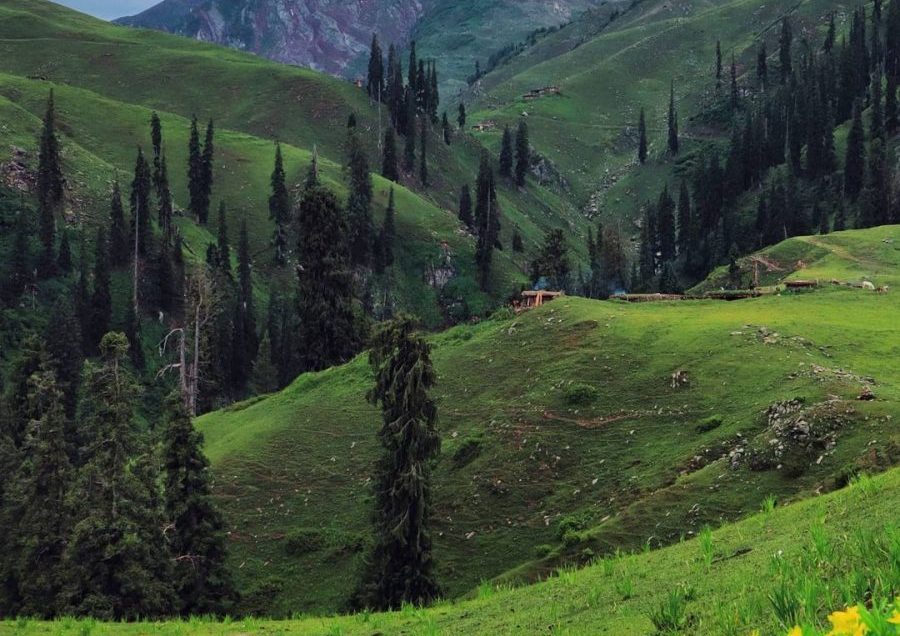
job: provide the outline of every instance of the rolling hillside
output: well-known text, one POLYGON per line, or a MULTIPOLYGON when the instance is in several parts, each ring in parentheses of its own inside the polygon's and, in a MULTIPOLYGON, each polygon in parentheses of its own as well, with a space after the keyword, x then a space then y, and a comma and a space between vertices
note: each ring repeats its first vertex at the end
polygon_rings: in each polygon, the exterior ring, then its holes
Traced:
MULTIPOLYGON (((267 210, 268 182, 276 138, 284 144, 291 183, 304 172, 315 147, 323 158, 326 178, 340 191, 347 116, 356 113, 366 133, 373 168, 381 162, 376 146, 379 113, 356 86, 315 72, 271 63, 251 55, 164 34, 110 25, 44 1, 15 0, 0 7, 0 101, 5 125, 0 131, 4 162, 12 144, 34 154, 39 121, 50 88, 56 88, 71 192, 72 217, 97 218, 104 214, 110 183, 117 171, 125 179, 132 169, 135 146, 149 144, 149 116, 156 109, 162 117, 177 206, 186 206, 186 180, 184 168, 189 117, 215 118, 218 128, 218 154, 213 199, 227 202, 231 232, 237 233, 239 217, 247 217, 259 272, 267 272, 267 250, 272 229, 267 210)), ((454 212, 460 185, 475 179, 480 148, 462 135, 448 148, 435 131, 432 147, 433 184, 424 191, 411 179, 398 195, 400 262, 392 288, 398 306, 413 310, 434 326, 445 321, 448 304, 464 301, 477 315, 520 283, 524 258, 500 252, 491 296, 480 294, 472 278, 474 240, 461 231, 454 212), (456 276, 444 290, 431 288, 423 282, 428 270, 444 265, 447 253, 456 276)), ((586 221, 557 193, 533 186, 527 192, 505 187, 499 194, 505 217, 502 240, 507 246, 513 231, 519 229, 528 247, 536 244, 548 228, 561 225, 578 233, 586 221)), ((189 222, 182 225, 198 254, 203 252, 208 238, 189 222)), ((388 182, 375 178, 377 212, 386 205, 388 182)))
MULTIPOLYGON (((612 550, 659 546, 752 513, 769 494, 783 501, 836 489, 858 470, 880 470, 899 460, 894 419, 900 412, 895 326, 900 308, 898 297, 830 284, 810 293, 773 295, 753 300, 631 304, 568 298, 520 316, 500 315, 476 326, 459 327, 433 338, 443 450, 435 472, 435 554, 440 582, 449 598, 467 594, 483 579, 516 582, 539 579, 563 562, 583 563, 612 550), (878 399, 858 401, 868 386, 878 399)), ((205 416, 200 421, 217 480, 217 493, 232 530, 232 560, 245 592, 245 609, 284 616, 296 611, 317 612, 339 610, 350 593, 369 538, 370 480, 378 415, 363 399, 371 379, 364 358, 344 367, 302 377, 282 393, 205 416)), ((774 249, 786 266, 782 274, 858 283, 865 277, 880 285, 900 283, 900 227, 885 227, 791 240, 774 249), (793 275, 789 264, 803 259, 807 268, 793 275)))
POLYGON ((312 636, 388 634, 399 633, 423 636, 442 634, 505 635, 563 633, 575 636, 602 634, 645 636, 660 633, 655 624, 664 608, 676 608, 668 614, 685 620, 677 633, 691 635, 757 633, 777 636, 788 632, 771 599, 780 594, 789 601, 784 607, 797 609, 796 620, 821 629, 827 625, 826 614, 860 602, 855 587, 872 585, 877 595, 898 580, 889 572, 899 559, 894 491, 900 486, 900 470, 895 469, 879 477, 861 479, 848 489, 787 506, 767 507, 750 518, 663 550, 600 559, 584 570, 560 569, 545 582, 519 589, 483 584, 471 599, 457 603, 441 603, 428 610, 409 608, 391 614, 364 614, 330 619, 300 618, 288 621, 237 620, 220 623, 199 620, 150 624, 114 625, 64 619, 51 623, 28 621, 0 623, 0 634, 73 636, 88 631, 99 636, 153 633, 162 636, 178 636, 185 633, 214 636, 259 633, 312 636), (823 558, 835 564, 824 572, 823 558))

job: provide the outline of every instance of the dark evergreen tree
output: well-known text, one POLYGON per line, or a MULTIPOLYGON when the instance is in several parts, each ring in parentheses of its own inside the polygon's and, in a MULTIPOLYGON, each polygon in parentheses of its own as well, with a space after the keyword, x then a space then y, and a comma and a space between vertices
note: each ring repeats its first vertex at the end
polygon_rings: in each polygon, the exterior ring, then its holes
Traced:
POLYGON ((271 192, 268 202, 269 214, 270 218, 275 224, 275 229, 273 233, 272 243, 274 250, 274 264, 280 268, 287 264, 288 256, 288 230, 291 219, 291 204, 286 182, 286 174, 284 169, 282 153, 280 143, 276 143, 276 148, 273 172, 270 179, 271 192))
POLYGON ((81 346, 83 354, 91 355, 93 351, 93 345, 91 341, 90 324, 91 320, 90 291, 89 281, 90 277, 90 269, 88 263, 88 251, 83 231, 80 240, 78 275, 74 291, 74 309, 80 326, 81 346))
POLYGON ((410 48, 408 66, 408 71, 407 88, 408 94, 411 93, 414 99, 418 92, 418 65, 416 47, 416 41, 414 40, 410 42, 410 48))
POLYGON ((645 114, 643 106, 640 111, 638 129, 639 140, 638 147, 638 157, 640 164, 644 164, 647 158, 648 148, 645 114))
POLYGON ((130 207, 131 211, 131 227, 129 244, 133 247, 136 236, 140 256, 145 256, 148 252, 148 245, 150 241, 150 222, 152 175, 142 151, 139 147, 135 164, 134 175, 131 185, 130 207))
POLYGON ((716 42, 716 51, 715 72, 716 86, 717 90, 721 87, 722 73, 723 69, 722 60, 721 45, 718 39, 716 42))
POLYGON ((246 219, 243 219, 241 225, 237 256, 238 262, 238 276, 237 299, 233 324, 232 344, 231 348, 232 360, 231 383, 239 396, 245 392, 257 356, 258 344, 255 307, 253 298, 252 265, 246 219))
POLYGON ((353 310, 352 285, 348 232, 342 211, 334 195, 322 186, 307 189, 300 202, 298 218, 298 256, 300 260, 298 275, 296 348, 299 367, 301 371, 315 371, 348 361, 359 349, 361 342, 361 330, 353 310))
POLYGON ((677 211, 678 217, 678 239, 677 244, 679 253, 684 254, 691 250, 694 240, 695 230, 693 221, 692 206, 686 181, 681 181, 677 211))
POLYGON ((676 222, 675 218, 676 208, 675 202, 671 197, 668 191, 668 186, 665 186, 658 200, 656 213, 657 217, 657 238, 661 260, 669 262, 674 261, 677 251, 676 222))
POLYGON ((892 221, 891 204, 891 185, 889 180, 884 145, 881 139, 875 137, 870 144, 866 185, 860 198, 859 218, 858 227, 870 227, 887 224, 892 221))
POLYGON ((200 206, 197 212, 198 222, 202 225, 206 225, 208 219, 214 175, 214 123, 211 118, 207 125, 201 162, 201 184, 202 188, 198 202, 200 206))
POLYGON ((376 466, 374 523, 376 539, 364 581, 357 594, 357 605, 381 610, 396 609, 406 602, 416 606, 427 605, 438 596, 439 591, 434 574, 430 528, 431 502, 431 463, 440 451, 440 438, 436 427, 437 409, 429 394, 437 378, 430 359, 430 346, 424 338, 414 332, 412 321, 405 317, 385 324, 376 333, 370 355, 370 364, 375 372, 376 382, 368 397, 371 402, 381 406, 383 423, 378 433, 382 454, 376 466))
POLYGON ((675 104, 674 89, 674 82, 671 82, 670 89, 670 97, 667 121, 668 123, 668 149, 671 154, 677 154, 679 150, 679 140, 678 129, 677 112, 675 104))
POLYGON ((448 117, 447 113, 445 110, 442 115, 442 120, 441 122, 443 138, 446 145, 451 145, 452 141, 452 131, 448 117))
POLYGON ((4 421, 0 422, 3 427, 3 432, 9 439, 16 449, 21 449, 26 442, 29 422, 40 419, 41 414, 29 398, 30 392, 29 381, 34 374, 49 368, 50 361, 44 340, 34 334, 28 334, 21 340, 17 357, 13 361, 6 383, 6 393, 4 401, 4 421))
POLYGON ((782 19, 782 27, 779 42, 779 58, 781 78, 781 85, 786 84, 792 73, 792 41, 793 37, 791 25, 789 19, 786 17, 782 19))
POLYGON ((118 181, 114 181, 110 207, 110 261, 113 266, 118 267, 122 266, 129 262, 133 248, 133 241, 129 239, 130 233, 126 226, 120 190, 118 181))
POLYGON ((415 167, 416 153, 416 118, 415 99, 412 91, 408 89, 406 93, 405 103, 406 123, 406 133, 404 151, 404 160, 403 167, 406 172, 412 172, 415 167))
POLYGON ((730 102, 731 110, 735 111, 738 109, 740 101, 740 96, 737 77, 737 70, 735 57, 732 51, 730 70, 730 102))
POLYGON ((75 416, 84 358, 81 345, 81 325, 73 303, 63 295, 55 303, 44 333, 44 339, 49 357, 49 366, 55 374, 56 388, 60 391, 65 414, 70 419, 75 416))
POLYGON ((823 45, 823 51, 826 53, 831 53, 835 44, 836 39, 836 35, 835 12, 832 11, 829 16, 829 27, 823 45))
POLYGON ((66 500, 73 478, 66 435, 67 426, 62 397, 52 370, 44 366, 29 377, 27 398, 33 417, 27 426, 22 452, 23 459, 10 485, 4 509, 14 527, 6 529, 12 536, 11 549, 19 602, 18 614, 52 619, 64 610, 63 588, 66 571, 63 554, 71 528, 70 508, 66 500))
POLYGON ((188 148, 188 173, 189 209, 191 213, 196 219, 200 219, 204 212, 204 197, 205 187, 203 182, 204 178, 204 168, 202 148, 199 135, 197 117, 193 116, 191 125, 188 148))
POLYGON ((897 78, 887 74, 885 102, 885 126, 886 130, 889 135, 894 135, 900 127, 900 108, 898 108, 898 101, 897 97, 898 87, 897 78))
POLYGON ((516 185, 520 187, 524 187, 526 182, 526 177, 531 167, 531 151, 527 124, 524 119, 520 119, 517 130, 516 137, 516 154, 515 177, 516 185))
POLYGON ((346 171, 348 182, 347 222, 349 234, 349 244, 352 261, 355 265, 367 266, 371 263, 372 249, 375 233, 371 210, 373 195, 373 188, 369 165, 365 150, 356 132, 351 130, 348 137, 346 171))
POLYGON ((428 109, 429 89, 430 85, 427 74, 424 60, 418 60, 417 78, 415 84, 416 91, 415 98, 417 113, 424 117, 428 118, 428 109))
POLYGON ((232 277, 231 254, 230 245, 228 234, 226 208, 224 201, 221 200, 218 213, 217 243, 216 248, 218 265, 224 277, 230 280, 232 277))
POLYGON ((768 57, 765 41, 763 41, 757 53, 757 78, 760 86, 764 91, 767 87, 768 73, 767 61, 768 57))
POLYGON ((546 278, 551 287, 558 290, 564 290, 568 288, 569 282, 569 276, 571 268, 568 256, 568 250, 562 230, 554 229, 546 234, 544 242, 538 255, 532 264, 532 277, 534 283, 541 277, 546 278))
POLYGON ((854 107, 852 124, 847 139, 844 173, 844 191, 849 199, 856 200, 863 186, 865 167, 865 142, 861 111, 861 103, 857 102, 854 107))
POLYGON ((101 362, 88 364, 84 375, 85 397, 81 405, 80 432, 83 442, 81 454, 82 464, 68 498, 74 517, 73 529, 65 548, 64 561, 66 572, 64 613, 108 620, 134 620, 171 615, 175 600, 172 587, 172 572, 162 532, 163 524, 159 508, 160 497, 151 449, 143 440, 133 414, 139 387, 123 364, 129 345, 123 334, 109 333, 100 342, 101 362))
POLYGON ((524 247, 523 242, 521 235, 518 230, 514 230, 511 242, 511 248, 513 252, 520 253, 524 251, 524 247))
POLYGON ((679 294, 683 291, 678 279, 673 263, 667 260, 663 265, 660 276, 659 285, 659 292, 665 294, 679 294))
POLYGON ((212 498, 208 462, 202 450, 203 442, 202 434, 195 429, 182 397, 174 393, 168 400, 162 451, 164 490, 164 518, 170 531, 166 533, 168 548, 174 562, 173 583, 179 611, 183 616, 200 615, 223 615, 231 608, 237 596, 225 563, 226 553, 224 522, 212 498))
POLYGON ((477 182, 475 216, 477 239, 475 257, 479 275, 479 283, 482 290, 487 290, 488 286, 493 255, 493 251, 498 240, 500 230, 499 213, 499 206, 496 195, 494 176, 488 155, 483 152, 477 182))
POLYGON ((157 195, 161 197, 162 169, 162 126, 158 114, 154 111, 151 116, 151 140, 153 152, 153 183, 157 190, 157 195))
POLYGON ((134 369, 140 371, 145 368, 145 360, 142 343, 142 334, 140 318, 135 311, 134 303, 127 303, 126 306, 124 320, 124 334, 130 343, 134 343, 129 348, 128 353, 134 369))
POLYGON ((464 103, 460 102, 458 108, 458 112, 457 121, 458 125, 461 130, 465 128, 466 120, 467 119, 466 110, 464 103))
POLYGON ((157 178, 158 218, 159 226, 162 232, 166 242, 171 243, 174 226, 174 205, 169 182, 166 156, 164 154, 160 160, 157 178))
POLYGON ((394 189, 390 188, 388 205, 385 212, 383 223, 379 238, 379 242, 382 262, 385 267, 391 267, 394 263, 394 245, 396 232, 395 225, 395 200, 394 189))
POLYGON ((385 139, 383 151, 381 175, 388 180, 395 182, 399 182, 399 176, 398 163, 395 134, 392 128, 388 128, 385 139))
POLYGON ((384 60, 382 50, 378 40, 377 34, 373 34, 368 65, 368 79, 366 88, 369 96, 372 99, 381 101, 383 97, 385 77, 384 76, 384 60))
POLYGON ((63 202, 65 182, 63 175, 60 154, 60 144, 56 131, 56 116, 54 94, 51 89, 46 108, 40 139, 36 187, 40 222, 39 229, 39 236, 43 249, 39 269, 43 276, 51 276, 55 269, 54 246, 56 230, 56 216, 63 202))
POLYGON ((459 200, 458 215, 459 220, 471 231, 474 230, 474 219, 473 215, 471 194, 469 185, 466 184, 461 187, 459 200))
POLYGON ((71 248, 69 238, 69 233, 64 229, 62 233, 59 250, 57 258, 57 269, 64 274, 70 273, 73 266, 71 248))
POLYGON ((885 138, 885 119, 883 99, 883 79, 880 69, 877 69, 872 77, 871 86, 870 117, 869 140, 880 139, 884 142, 885 138))
POLYGON ((251 378, 251 389, 253 394, 258 395, 263 395, 272 393, 278 390, 280 386, 277 367, 273 363, 273 352, 271 340, 267 331, 263 336, 253 367, 251 378))
POLYGON ((507 178, 511 177, 514 163, 514 156, 512 134, 508 125, 505 125, 503 133, 499 158, 499 171, 500 175, 507 178))

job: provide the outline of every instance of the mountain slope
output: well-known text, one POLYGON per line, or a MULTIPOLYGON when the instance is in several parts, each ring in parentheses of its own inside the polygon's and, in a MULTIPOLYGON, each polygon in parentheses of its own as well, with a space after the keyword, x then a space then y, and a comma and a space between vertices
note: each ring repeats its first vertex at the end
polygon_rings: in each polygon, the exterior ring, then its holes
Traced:
POLYGON ((351 78, 365 75, 365 64, 373 32, 377 33, 386 48, 391 41, 404 48, 412 39, 417 40, 421 54, 439 59, 443 92, 446 98, 454 97, 479 60, 484 64, 487 56, 506 45, 516 43, 536 29, 556 26, 573 18, 585 9, 599 4, 602 0, 560 0, 550 3, 534 0, 416 0, 412 1, 390 0, 331 2, 320 0, 165 0, 138 15, 120 19, 119 24, 163 30, 252 52, 277 61, 304 66, 351 78))
MULTIPOLYGON (((424 611, 410 608, 388 614, 361 614, 330 619, 304 618, 287 621, 243 620, 220 622, 191 620, 189 631, 197 636, 273 632, 308 636, 390 634, 436 634, 507 635, 559 633, 589 636, 604 633, 626 636, 646 636, 659 633, 652 619, 667 607, 679 610, 686 623, 677 633, 693 635, 722 634, 783 634, 787 632, 771 599, 780 594, 788 610, 797 607, 796 620, 824 629, 827 614, 865 600, 857 592, 871 586, 878 602, 891 601, 884 592, 900 583, 891 568, 899 557, 895 494, 900 486, 900 468, 879 477, 862 479, 850 487, 828 495, 763 512, 743 521, 665 549, 601 559, 583 570, 560 569, 544 582, 519 589, 481 585, 475 597, 458 603, 441 603, 424 611)), ((125 625, 64 620, 51 623, 36 622, 0 623, 0 633, 76 635, 89 626, 92 635, 146 634, 148 629, 161 636, 180 636, 187 629, 182 622, 125 625)))
MULTIPOLYGON (((459 328, 433 338, 443 452, 435 470, 435 555, 440 583, 450 598, 469 592, 481 579, 534 580, 559 564, 614 550, 666 544, 703 527, 743 517, 771 493, 782 500, 833 488, 859 467, 874 469, 897 461, 897 432, 890 419, 900 415, 897 344, 893 332, 900 310, 897 294, 879 295, 850 287, 830 286, 809 294, 779 295, 731 303, 711 301, 635 305, 567 298, 526 314, 459 328), (857 402, 865 386, 871 385, 878 401, 857 402), (810 425, 799 443, 792 437, 800 421, 810 425)), ((349 365, 301 378, 280 394, 205 416, 199 421, 217 479, 217 493, 232 530, 232 555, 245 595, 245 609, 283 616, 293 611, 335 611, 352 591, 369 536, 370 486, 378 414, 363 398, 371 380, 363 357, 349 365)), ((889 226, 808 239, 793 239, 780 248, 805 258, 810 271, 858 282, 865 275, 881 285, 900 283, 900 226, 889 226)))

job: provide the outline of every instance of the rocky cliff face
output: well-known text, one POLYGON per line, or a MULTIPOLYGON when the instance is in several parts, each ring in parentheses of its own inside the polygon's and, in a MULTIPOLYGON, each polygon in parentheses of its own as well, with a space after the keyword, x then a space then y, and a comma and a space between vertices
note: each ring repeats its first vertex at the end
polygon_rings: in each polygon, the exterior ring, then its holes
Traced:
POLYGON ((345 74, 352 63, 367 53, 373 33, 377 32, 382 41, 405 44, 410 33, 425 11, 423 0, 165 0, 159 4, 136 16, 120 19, 118 23, 163 30, 248 51, 281 62, 305 66, 337 75, 345 74))

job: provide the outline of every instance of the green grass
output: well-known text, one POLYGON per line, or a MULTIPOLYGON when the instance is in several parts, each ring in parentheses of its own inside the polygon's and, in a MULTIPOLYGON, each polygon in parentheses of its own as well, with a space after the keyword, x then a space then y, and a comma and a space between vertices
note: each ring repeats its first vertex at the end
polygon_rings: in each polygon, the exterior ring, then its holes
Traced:
MULTIPOLYGON (((852 288, 827 286, 813 293, 780 295, 736 302, 708 301, 634 305, 566 298, 537 311, 457 328, 433 337, 443 451, 435 470, 435 546, 439 580, 449 598, 467 594, 484 580, 515 584, 541 579, 565 563, 584 563, 597 555, 669 544, 760 510, 771 497, 782 503, 837 487, 860 469, 878 470, 897 460, 898 360, 895 332, 900 302, 896 294, 879 295, 852 288), (833 428, 837 446, 751 468, 749 459, 732 470, 727 454, 734 449, 765 451, 772 436, 764 412, 772 404, 801 397, 815 427, 833 428), (856 402, 863 386, 872 382, 877 402, 856 402), (672 388, 672 373, 685 370, 689 383, 672 388)), ((293 612, 337 611, 350 595, 369 541, 370 485, 378 414, 363 398, 372 380, 363 357, 346 366, 303 377, 277 395, 200 418, 216 477, 216 491, 231 528, 232 562, 245 594, 245 608, 287 617, 293 612), (288 553, 296 534, 315 537, 313 550, 288 553)), ((900 236, 895 226, 823 237, 824 246, 836 246, 809 267, 838 268, 856 278, 897 270, 897 254, 884 239, 900 236)))
POLYGON ((132 624, 104 624, 65 618, 52 623, 25 620, 0 623, 0 633, 104 636, 108 634, 212 635, 263 634, 343 635, 398 634, 553 634, 643 636, 658 633, 657 626, 681 625, 678 635, 745 635, 758 628, 765 635, 785 634, 784 622, 800 621, 824 629, 828 612, 858 603, 869 587, 879 601, 900 583, 895 567, 900 556, 900 531, 896 516, 896 492, 900 485, 900 469, 870 479, 871 487, 856 486, 754 516, 711 533, 717 552, 710 574, 696 558, 696 539, 649 553, 621 554, 606 558, 578 571, 563 571, 536 585, 518 589, 486 588, 476 598, 457 603, 440 603, 428 610, 407 609, 389 614, 361 614, 336 618, 300 618, 278 621, 248 619, 217 622, 202 619, 180 622, 132 624), (633 581, 633 593, 623 597, 619 581, 633 581), (825 545, 830 552, 823 562, 820 551, 825 545))

